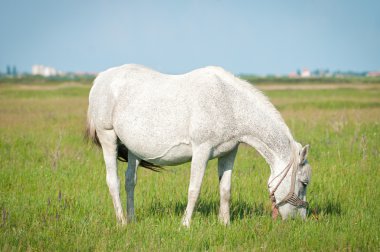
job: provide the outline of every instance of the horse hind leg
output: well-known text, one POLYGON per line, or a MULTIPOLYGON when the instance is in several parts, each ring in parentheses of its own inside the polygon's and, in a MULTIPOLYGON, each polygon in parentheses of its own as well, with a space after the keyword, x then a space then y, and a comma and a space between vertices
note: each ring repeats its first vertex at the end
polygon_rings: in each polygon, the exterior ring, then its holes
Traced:
POLYGON ((120 198, 120 182, 117 173, 117 136, 113 130, 101 130, 97 131, 97 135, 101 144, 103 152, 104 159, 106 167, 106 180, 113 203, 116 215, 117 221, 123 225, 127 223, 124 216, 120 198))
POLYGON ((127 195, 127 216, 128 222, 131 222, 135 220, 134 211, 134 191, 137 181, 137 169, 139 165, 141 160, 135 156, 132 152, 128 152, 128 167, 125 173, 125 188, 127 195))
POLYGON ((237 151, 237 148, 236 148, 226 155, 218 159, 218 172, 219 178, 220 196, 220 200, 219 219, 224 225, 228 225, 230 222, 230 208, 229 203, 230 205, 231 189, 231 179, 233 166, 237 151))
POLYGON ((210 148, 206 145, 202 145, 195 148, 194 149, 191 163, 191 167, 190 182, 188 192, 188 201, 186 209, 184 216, 182 220, 182 225, 186 227, 190 227, 190 224, 193 211, 200 192, 202 182, 204 174, 206 168, 210 153, 210 148))

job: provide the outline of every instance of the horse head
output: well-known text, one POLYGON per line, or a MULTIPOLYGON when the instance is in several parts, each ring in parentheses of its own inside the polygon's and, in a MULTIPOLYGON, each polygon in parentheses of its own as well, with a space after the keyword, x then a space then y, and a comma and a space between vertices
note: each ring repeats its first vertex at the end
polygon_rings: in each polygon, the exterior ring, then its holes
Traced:
POLYGON ((298 213, 304 220, 306 217, 306 210, 308 206, 306 199, 306 191, 311 179, 311 167, 307 160, 307 157, 309 149, 309 145, 302 147, 299 143, 296 148, 300 150, 292 153, 294 153, 289 163, 275 179, 280 177, 270 195, 272 202, 272 217, 275 219, 279 213, 284 220, 290 217, 295 217, 298 213))

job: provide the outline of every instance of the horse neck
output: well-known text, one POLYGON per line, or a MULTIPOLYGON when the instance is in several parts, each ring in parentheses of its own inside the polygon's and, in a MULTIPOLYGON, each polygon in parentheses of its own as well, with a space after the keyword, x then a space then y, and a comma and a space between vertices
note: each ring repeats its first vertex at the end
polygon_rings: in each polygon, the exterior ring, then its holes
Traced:
POLYGON ((294 155, 294 151, 296 147, 296 144, 291 134, 289 129, 275 108, 270 104, 263 104, 266 106, 259 107, 255 106, 255 111, 251 111, 252 116, 245 125, 247 134, 243 141, 256 149, 265 159, 271 168, 272 175, 278 173, 277 169, 281 169, 282 166, 286 166, 291 160, 294 155))
POLYGON ((292 150, 294 149, 293 144, 294 146, 294 140, 285 135, 283 135, 279 132, 272 129, 269 132, 265 134, 261 132, 256 132, 248 136, 249 140, 245 142, 247 143, 256 149, 264 158, 271 168, 272 173, 276 173, 276 167, 280 167, 285 164, 289 163, 290 160, 293 155, 292 150))

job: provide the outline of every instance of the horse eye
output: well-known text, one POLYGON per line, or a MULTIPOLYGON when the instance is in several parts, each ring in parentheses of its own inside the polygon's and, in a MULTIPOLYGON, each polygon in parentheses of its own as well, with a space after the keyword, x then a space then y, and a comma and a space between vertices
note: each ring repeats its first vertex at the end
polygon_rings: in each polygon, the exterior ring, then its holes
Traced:
POLYGON ((307 187, 308 183, 308 181, 300 181, 303 186, 306 187, 307 187))

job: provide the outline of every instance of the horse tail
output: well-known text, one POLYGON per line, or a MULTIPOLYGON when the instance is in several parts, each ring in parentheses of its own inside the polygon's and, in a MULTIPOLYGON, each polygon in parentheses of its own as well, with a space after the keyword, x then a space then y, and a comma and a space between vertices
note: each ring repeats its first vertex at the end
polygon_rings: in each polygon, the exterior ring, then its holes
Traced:
MULTIPOLYGON (((94 144, 100 148, 101 148, 101 144, 97 135, 96 131, 95 126, 92 119, 88 113, 87 118, 87 122, 85 134, 85 139, 87 139, 87 141, 91 141, 94 144)), ((128 162, 128 150, 126 146, 121 142, 119 138, 118 137, 117 144, 117 159, 120 161, 124 162, 128 162)), ((146 168, 155 172, 159 172, 164 169, 163 168, 163 167, 153 164, 144 160, 141 160, 140 165, 145 168, 146 168)))
POLYGON ((99 147, 101 147, 101 144, 97 135, 96 131, 95 126, 92 119, 89 114, 89 112, 88 111, 87 120, 85 135, 85 139, 92 142, 94 144, 99 147))

